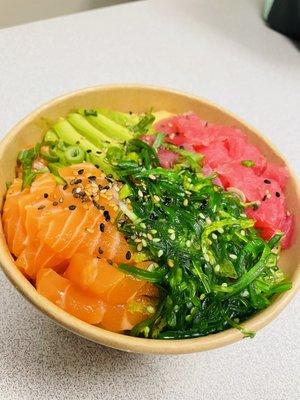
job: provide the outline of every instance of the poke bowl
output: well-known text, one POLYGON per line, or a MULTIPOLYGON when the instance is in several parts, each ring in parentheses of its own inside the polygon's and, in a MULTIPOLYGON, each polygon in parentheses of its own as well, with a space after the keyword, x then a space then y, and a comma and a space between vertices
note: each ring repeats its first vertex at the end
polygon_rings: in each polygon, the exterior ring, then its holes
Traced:
POLYGON ((139 353, 162 354, 179 354, 203 351, 224 346, 253 335, 277 316, 294 296, 300 284, 299 184, 288 164, 272 144, 251 126, 229 112, 201 98, 168 89, 139 85, 109 85, 84 89, 54 99, 31 113, 11 129, 0 145, 0 194, 2 214, 0 232, 0 264, 8 279, 30 303, 61 326, 87 339, 112 348, 139 353))

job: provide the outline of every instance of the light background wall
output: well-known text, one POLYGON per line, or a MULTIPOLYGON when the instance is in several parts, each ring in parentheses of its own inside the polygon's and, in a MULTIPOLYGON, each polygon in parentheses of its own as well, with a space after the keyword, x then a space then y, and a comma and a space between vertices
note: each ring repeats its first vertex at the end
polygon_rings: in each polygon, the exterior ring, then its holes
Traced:
POLYGON ((133 0, 0 0, 0 28, 11 26, 37 20, 46 19, 60 15, 74 13, 94 8, 117 4, 133 0))

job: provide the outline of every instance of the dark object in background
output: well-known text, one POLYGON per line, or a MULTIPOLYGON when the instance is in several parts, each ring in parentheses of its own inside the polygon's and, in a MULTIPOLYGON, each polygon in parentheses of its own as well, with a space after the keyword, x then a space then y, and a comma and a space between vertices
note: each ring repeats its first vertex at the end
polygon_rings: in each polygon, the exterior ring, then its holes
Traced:
POLYGON ((266 0, 265 3, 263 16, 266 21, 270 27, 296 40, 300 40, 300 0, 266 0))

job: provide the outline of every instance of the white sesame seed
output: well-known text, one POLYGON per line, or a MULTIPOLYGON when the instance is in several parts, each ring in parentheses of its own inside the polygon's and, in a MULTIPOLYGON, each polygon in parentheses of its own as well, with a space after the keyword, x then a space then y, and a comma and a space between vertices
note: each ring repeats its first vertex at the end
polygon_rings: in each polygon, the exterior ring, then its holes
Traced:
POLYGON ((210 261, 209 257, 207 253, 204 253, 204 258, 207 262, 211 262, 210 261))
POLYGON ((205 222, 209 225, 213 222, 211 220, 208 216, 205 220, 205 222))
POLYGON ((188 199, 184 199, 183 204, 185 206, 189 205, 188 204, 188 199))
POLYGON ((222 234, 224 233, 224 229, 222 228, 220 228, 216 230, 218 231, 218 232, 222 234))
POLYGON ((155 308, 152 306, 147 306, 147 308, 146 309, 149 314, 154 314, 155 312, 155 308))
POLYGON ((173 267, 174 265, 174 261, 170 259, 168 259, 167 262, 170 267, 173 267))
POLYGON ((148 266, 147 270, 149 271, 153 271, 154 269, 155 264, 153 263, 152 263, 148 266))
POLYGON ((137 251, 141 251, 143 247, 142 243, 139 243, 137 247, 137 251))
POLYGON ((212 238, 215 240, 218 238, 216 234, 214 233, 212 233, 212 238))
POLYGON ((157 257, 161 257, 163 254, 163 250, 159 250, 157 255, 159 256, 157 257))
POLYGON ((145 239, 142 239, 142 243, 143 247, 147 247, 147 243, 145 239))
POLYGON ((191 245, 191 241, 189 240, 186 241, 186 246, 189 248, 191 245))
POLYGON ((238 259, 237 258, 237 255, 233 254, 229 254, 229 257, 234 260, 238 259))
POLYGON ((244 290, 241 294, 242 297, 248 297, 249 296, 249 292, 246 288, 246 290, 244 290))
POLYGON ((158 203, 159 201, 160 203, 160 197, 156 195, 153 196, 154 202, 158 203))
POLYGON ((240 322, 239 318, 234 318, 234 322, 239 323, 240 322))
POLYGON ((140 223, 140 226, 142 229, 146 229, 146 224, 144 223, 140 223))
POLYGON ((150 230, 151 234, 156 234, 157 232, 157 230, 153 229, 150 230))
POLYGON ((168 231, 169 234, 175 233, 175 230, 171 228, 169 228, 168 231))
POLYGON ((220 265, 217 264, 214 268, 214 270, 216 273, 220 271, 221 267, 220 269, 220 265))
POLYGON ((161 241, 161 239, 159 238, 153 238, 153 242, 157 243, 161 241))
POLYGON ((200 300, 204 300, 204 299, 206 296, 203 292, 200 296, 200 300))
POLYGON ((221 286, 223 287, 227 287, 228 286, 226 282, 223 282, 221 286))
POLYGON ((175 236, 176 238, 175 233, 172 233, 170 236, 171 241, 172 240, 175 240, 175 236))
POLYGON ((149 178, 152 180, 155 180, 157 178, 152 174, 150 176, 149 174, 149 178))
POLYGON ((200 218, 205 219, 205 215, 203 213, 199 213, 200 218))
POLYGON ((142 198, 143 197, 143 193, 139 188, 138 192, 138 196, 142 198))
POLYGON ((246 234, 245 230, 241 230, 240 234, 243 236, 247 235, 246 234))
POLYGON ((153 236, 149 233, 148 232, 147 237, 150 241, 151 240, 153 239, 153 236))

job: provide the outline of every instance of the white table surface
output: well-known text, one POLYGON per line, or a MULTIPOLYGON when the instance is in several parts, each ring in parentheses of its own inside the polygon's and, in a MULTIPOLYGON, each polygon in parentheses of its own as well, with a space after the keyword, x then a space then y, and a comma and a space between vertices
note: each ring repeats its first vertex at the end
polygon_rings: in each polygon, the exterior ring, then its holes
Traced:
MULTIPOLYGON (((0 31, 0 135, 4 136, 10 127, 34 108, 53 97, 78 88, 104 83, 135 82, 162 85, 197 94, 210 99, 226 107, 250 122, 271 139, 287 157, 300 176, 299 156, 300 152, 300 60, 298 48, 285 37, 265 27, 260 18, 261 0, 193 0, 162 0, 133 3, 25 25, 0 31)), ((223 349, 192 355, 165 357, 128 354, 105 348, 75 336, 59 327, 38 312, 17 293, 1 273, 0 280, 0 399, 160 399, 206 399, 296 400, 300 398, 300 330, 299 295, 280 316, 252 340, 248 339, 223 349)))

